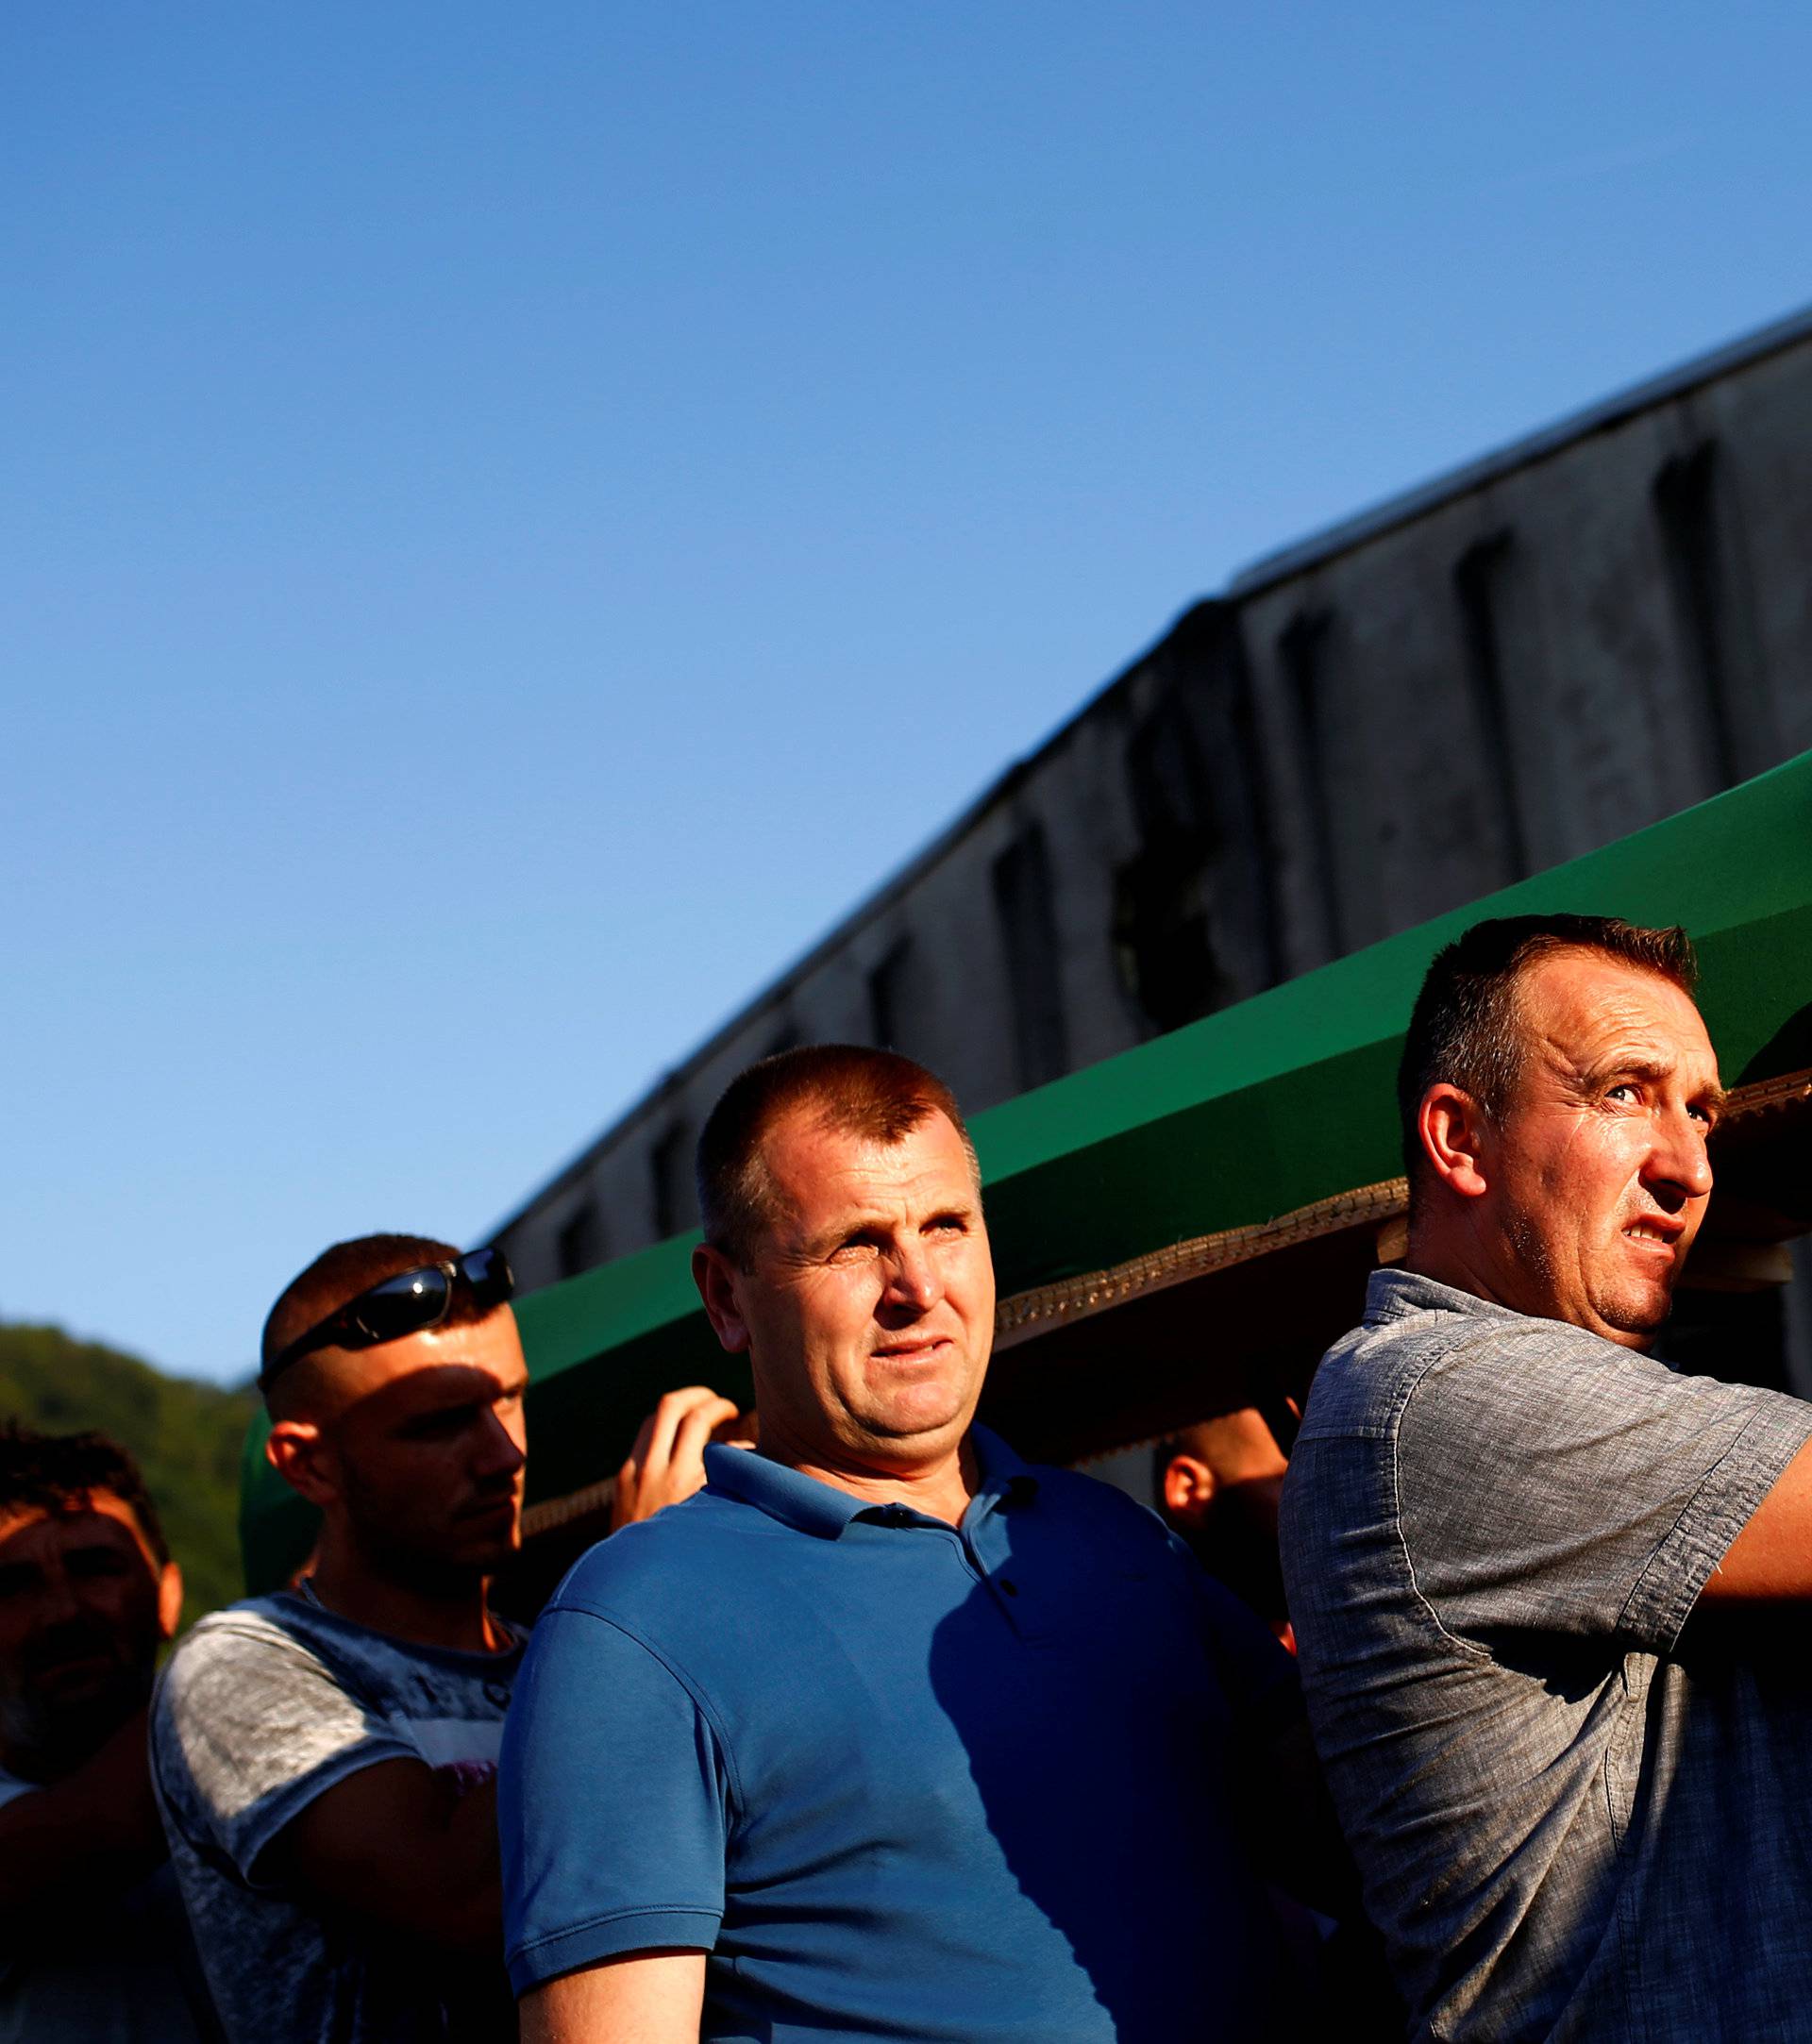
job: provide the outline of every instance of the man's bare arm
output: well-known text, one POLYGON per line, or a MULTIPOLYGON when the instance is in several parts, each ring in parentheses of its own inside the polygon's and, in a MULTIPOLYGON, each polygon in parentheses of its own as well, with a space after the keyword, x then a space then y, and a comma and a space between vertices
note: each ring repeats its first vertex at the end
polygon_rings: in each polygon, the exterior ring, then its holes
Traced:
POLYGON ((0 1916, 11 1920, 28 1911, 89 1902, 134 1885, 165 1857, 165 1844, 150 1783, 145 1714, 140 1711, 74 1774, 39 1791, 16 1798, 0 1812, 0 1916))
POLYGON ((701 1951, 672 1950, 635 1953, 561 1977, 530 1991, 519 2003, 522 2044, 697 2044, 703 2005, 705 1956, 701 1951))
POLYGON ((501 1899, 495 1781, 460 1795, 452 1783, 413 1759, 395 1759, 364 1768, 325 1791, 293 1819, 260 1856, 258 1871, 296 1886, 327 1912, 344 1912, 445 1950, 502 1960, 501 1899))
POLYGON ((1812 1442, 1796 1454, 1743 1528, 1701 1593, 1701 1603, 1787 1601, 1812 1599, 1812 1442))

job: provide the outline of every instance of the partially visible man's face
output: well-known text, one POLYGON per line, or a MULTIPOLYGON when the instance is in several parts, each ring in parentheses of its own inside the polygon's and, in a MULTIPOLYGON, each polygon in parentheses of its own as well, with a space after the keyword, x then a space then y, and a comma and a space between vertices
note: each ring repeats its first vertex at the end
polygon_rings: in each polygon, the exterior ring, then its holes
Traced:
POLYGON ((512 1313, 504 1305, 474 1325, 434 1328, 363 1350, 323 1350, 320 1376, 331 1388, 332 1405, 319 1419, 329 1467, 349 1522, 367 1554, 406 1569, 488 1575, 519 1549, 526 1432, 523 1399, 528 1378, 512 1313))
POLYGON ((175 1601, 161 1594, 165 1578, 127 1504, 109 1491, 90 1492, 83 1509, 24 1508, 0 1515, 0 1742, 10 1755, 48 1761, 58 1773, 88 1756, 147 1699, 159 1643, 173 1630, 181 1589, 175 1583, 175 1601))
POLYGON ((1518 990, 1524 1049, 1521 1074, 1493 1142, 1483 1221, 1502 1231, 1504 1302, 1531 1315, 1571 1322, 1626 1346, 1644 1347, 1668 1315, 1673 1288, 1704 1214, 1712 1179, 1705 1143, 1721 1103, 1716 1059, 1697 1009, 1688 996, 1666 979, 1590 951, 1560 951, 1542 960, 1523 974, 1518 990))
POLYGON ((735 1301, 746 1324, 765 1446, 783 1441, 793 1452, 830 1467, 889 1470, 929 1466, 956 1448, 970 1423, 991 1349, 996 1291, 989 1245, 968 1154, 949 1118, 935 1112, 891 1146, 823 1126, 803 1111, 781 1121, 763 1145, 779 1212, 753 1252, 753 1268, 733 1278, 735 1301))
POLYGON ((1183 1430, 1161 1483, 1161 1501, 1165 1516, 1206 1568, 1284 1634, 1288 1624, 1278 1548, 1280 1499, 1288 1463, 1267 1420, 1256 1407, 1247 1406, 1183 1430))

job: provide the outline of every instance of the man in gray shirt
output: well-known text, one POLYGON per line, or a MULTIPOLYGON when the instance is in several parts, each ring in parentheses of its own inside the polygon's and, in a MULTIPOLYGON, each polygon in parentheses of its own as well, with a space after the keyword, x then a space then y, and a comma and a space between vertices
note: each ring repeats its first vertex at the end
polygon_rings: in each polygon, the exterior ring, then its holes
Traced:
MULTIPOLYGON (((221 2021, 234 2044, 406 2044, 515 2036, 514 2010, 503 1971, 495 1798, 496 1755, 525 1636, 490 1609, 489 1581, 519 1547, 528 1373, 509 1300, 512 1283, 502 1254, 394 1233, 336 1245, 292 1282, 264 1327, 261 1382, 273 1422, 266 1452, 277 1468, 322 1515, 318 1550, 294 1587, 207 1617, 178 1647, 158 1690, 152 1719, 153 1768, 170 1849, 221 2021)), ((619 1482, 618 1516, 644 1516, 701 1482, 703 1441, 735 1408, 696 1387, 664 1399, 619 1482)))
POLYGON ((523 1638, 488 1608, 488 1582, 519 1544, 527 1376, 501 1257, 412 1236, 383 1235, 335 1246, 289 1286, 266 1321, 261 1381, 272 1418, 269 1459, 323 1516, 318 1550, 294 1590, 240 1603, 202 1620, 179 1646, 159 1686, 152 1714, 152 1766, 172 1854, 222 2023, 231 2040, 438 2040, 451 2034, 507 2035, 508 2002, 501 1985, 495 1788, 495 1756, 523 1638))
POLYGON ((1777 1606, 1812 1597, 1812 1407, 1770 1391, 1680 1375, 1649 1354, 1712 1188, 1707 1141, 1722 1104, 1716 1060, 1691 995, 1695 966, 1685 932, 1642 930, 1609 919, 1558 916, 1480 924, 1434 959, 1413 1015, 1399 1084, 1412 1194, 1405 1267, 1373 1274, 1364 1321, 1323 1360, 1284 1490, 1284 1570, 1317 1745, 1418 2037, 1480 2039, 1812 2037, 1812 1678, 1777 1606))

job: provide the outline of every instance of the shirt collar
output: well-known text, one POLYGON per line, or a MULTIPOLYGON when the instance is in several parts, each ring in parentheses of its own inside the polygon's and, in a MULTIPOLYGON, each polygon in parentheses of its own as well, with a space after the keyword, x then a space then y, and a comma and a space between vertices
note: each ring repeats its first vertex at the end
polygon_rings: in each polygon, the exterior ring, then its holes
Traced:
POLYGON ((759 1509, 776 1520, 819 1537, 837 1539, 863 1505, 861 1500, 830 1485, 772 1461, 755 1449, 714 1444, 705 1448, 703 1458, 708 1490, 759 1509))
POLYGON ((1525 1320, 1532 1316, 1469 1292, 1452 1287, 1419 1273, 1396 1266, 1371 1271, 1368 1281, 1364 1324, 1373 1327, 1424 1311, 1456 1313, 1497 1319, 1525 1320))
POLYGON ((966 1516, 981 1517, 1004 1504, 1029 1503, 1040 1488, 1036 1471, 993 1431, 978 1424, 971 1427, 969 1438, 977 1458, 979 1482, 966 1516))
MULTIPOLYGON (((747 1449, 713 1444, 703 1450, 708 1490, 758 1508, 781 1523, 820 1538, 838 1539, 857 1516, 874 1511, 874 1506, 819 1480, 785 1466, 747 1449)), ((1037 1475, 1006 1443, 985 1427, 973 1426, 968 1436, 978 1466, 978 1485, 964 1519, 974 1522, 1004 1505, 1030 1501, 1039 1488, 1037 1475)))

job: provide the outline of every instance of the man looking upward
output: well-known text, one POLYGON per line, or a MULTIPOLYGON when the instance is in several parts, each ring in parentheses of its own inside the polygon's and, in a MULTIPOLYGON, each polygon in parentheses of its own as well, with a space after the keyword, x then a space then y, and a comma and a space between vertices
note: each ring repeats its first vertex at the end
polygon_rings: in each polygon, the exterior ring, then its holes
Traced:
POLYGON ((698 1161, 705 1239, 693 1271, 722 1346, 750 1357, 761 1423, 760 1452, 708 1448, 703 1492, 583 1558, 541 1618, 507 1729, 500 1792, 509 1959, 528 2038, 672 2044, 759 2036, 777 2044, 912 2037, 918 2044, 1099 2044, 1267 2035, 1278 1995, 1272 1930, 1235 1834, 1232 1777, 1264 1774, 1270 1812, 1284 1790, 1267 1763, 1297 1723, 1291 1664, 1258 1621, 1205 1578, 1154 1518, 1108 1487, 1066 1471, 1031 1467, 972 1419, 991 1347, 996 1291, 974 1156, 953 1097, 931 1073, 888 1052, 818 1046, 767 1059, 731 1083, 702 1131, 698 1161))
POLYGON ((1757 1607, 1812 1600, 1812 1407, 1767 1390, 1680 1375, 1649 1355, 1712 1190, 1708 1140, 1723 1101, 1715 1055, 1692 997, 1695 962, 1684 932, 1560 914, 1481 923, 1434 958, 1412 1015, 1399 1082, 1412 1203, 1405 1266, 1373 1273, 1364 1322, 1321 1363, 1283 1492, 1284 1563, 1312 1718, 1341 1818, 1419 2037, 1711 2039, 1812 2036, 1804 1944, 1812 1890, 1812 1693, 1798 1633, 1757 1607))

